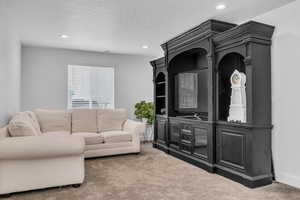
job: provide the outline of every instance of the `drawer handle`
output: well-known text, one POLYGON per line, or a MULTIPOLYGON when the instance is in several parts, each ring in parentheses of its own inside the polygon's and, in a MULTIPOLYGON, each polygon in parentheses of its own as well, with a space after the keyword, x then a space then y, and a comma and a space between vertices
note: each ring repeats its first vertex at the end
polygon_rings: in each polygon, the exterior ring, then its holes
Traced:
POLYGON ((182 132, 191 133, 191 130, 183 129, 182 128, 182 132))
MULTIPOLYGON (((182 139, 181 142, 187 144, 185 146, 192 144, 190 143, 192 142, 184 139, 182 139)), ((184 145, 184 144, 183 143, 183 145, 184 145)))

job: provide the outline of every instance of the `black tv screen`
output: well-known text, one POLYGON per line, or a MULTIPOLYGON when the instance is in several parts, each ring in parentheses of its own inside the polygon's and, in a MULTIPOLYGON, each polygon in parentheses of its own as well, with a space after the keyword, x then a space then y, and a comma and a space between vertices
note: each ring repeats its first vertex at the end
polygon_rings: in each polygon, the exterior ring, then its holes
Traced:
POLYGON ((197 109, 198 105, 198 74, 196 73, 182 73, 178 74, 178 108, 181 109, 197 109))
POLYGON ((200 70, 196 72, 190 72, 180 73, 175 76, 175 98, 176 110, 179 112, 190 112, 207 113, 207 92, 208 90, 207 85, 208 87, 207 80, 207 70, 200 70))

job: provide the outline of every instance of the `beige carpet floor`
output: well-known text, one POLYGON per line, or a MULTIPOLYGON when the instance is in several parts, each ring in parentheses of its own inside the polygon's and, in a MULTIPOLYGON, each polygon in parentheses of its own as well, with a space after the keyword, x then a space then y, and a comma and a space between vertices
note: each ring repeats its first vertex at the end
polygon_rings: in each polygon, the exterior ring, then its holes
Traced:
POLYGON ((211 174, 201 169, 154 149, 149 145, 142 145, 142 153, 138 155, 130 155, 93 159, 86 160, 86 178, 84 184, 79 188, 73 188, 69 186, 14 194, 8 199, 11 200, 106 200, 300 200, 300 190, 278 183, 256 189, 250 189, 230 180, 215 174, 211 174))

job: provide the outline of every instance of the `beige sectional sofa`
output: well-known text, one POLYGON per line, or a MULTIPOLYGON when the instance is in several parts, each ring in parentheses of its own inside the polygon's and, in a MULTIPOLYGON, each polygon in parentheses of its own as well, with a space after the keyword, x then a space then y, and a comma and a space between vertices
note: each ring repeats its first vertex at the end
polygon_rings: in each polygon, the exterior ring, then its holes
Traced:
POLYGON ((127 111, 124 109, 91 109, 57 110, 36 109, 34 112, 29 111, 17 113, 12 119, 8 125, 0 130, 0 194, 4 194, 35 189, 57 186, 82 183, 84 178, 84 166, 83 162, 84 158, 99 157, 119 154, 140 153, 140 143, 139 136, 145 129, 145 124, 127 119, 127 111))

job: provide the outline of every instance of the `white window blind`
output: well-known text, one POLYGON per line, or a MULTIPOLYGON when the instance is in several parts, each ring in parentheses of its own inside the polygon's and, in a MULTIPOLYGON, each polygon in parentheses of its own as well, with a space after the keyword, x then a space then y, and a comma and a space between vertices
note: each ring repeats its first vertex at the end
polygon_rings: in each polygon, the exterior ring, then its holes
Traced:
POLYGON ((68 65, 68 107, 71 108, 114 108, 114 68, 110 67, 92 67, 88 66, 68 65))

